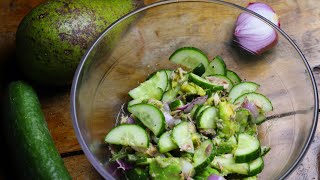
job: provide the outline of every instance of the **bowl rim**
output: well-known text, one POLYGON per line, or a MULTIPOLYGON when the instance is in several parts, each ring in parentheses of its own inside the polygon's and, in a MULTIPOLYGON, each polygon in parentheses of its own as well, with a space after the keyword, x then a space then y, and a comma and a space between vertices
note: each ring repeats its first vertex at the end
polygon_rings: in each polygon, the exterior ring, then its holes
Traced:
POLYGON ((79 78, 84 65, 87 59, 91 52, 95 47, 112 28, 118 24, 134 15, 151 8, 169 4, 178 3, 190 2, 209 3, 213 3, 222 5, 237 9, 250 14, 256 17, 275 29, 277 31, 284 37, 285 37, 298 53, 303 61, 305 65, 306 71, 307 71, 312 84, 314 99, 314 104, 313 121, 311 130, 309 133, 308 138, 301 152, 294 161, 292 165, 279 179, 283 179, 290 175, 295 169, 301 161, 307 152, 313 139, 316 130, 318 118, 319 105, 318 92, 316 82, 309 64, 306 58, 300 49, 292 39, 280 28, 267 19, 260 15, 242 6, 232 3, 221 0, 167 0, 153 3, 143 6, 132 11, 118 19, 107 27, 93 42, 86 51, 80 61, 75 72, 72 83, 70 100, 71 112, 73 128, 76 134, 79 143, 87 158, 93 166, 99 173, 103 178, 108 179, 114 179, 99 163, 91 153, 88 146, 85 143, 80 131, 76 113, 77 110, 76 105, 76 99, 78 83, 79 78))

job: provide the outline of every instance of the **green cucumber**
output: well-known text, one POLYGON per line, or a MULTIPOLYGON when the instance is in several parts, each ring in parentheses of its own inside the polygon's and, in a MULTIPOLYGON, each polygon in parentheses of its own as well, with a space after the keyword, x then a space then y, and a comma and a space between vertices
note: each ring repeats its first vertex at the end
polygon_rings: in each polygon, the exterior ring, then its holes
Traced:
POLYGON ((197 120, 200 116, 201 113, 206 109, 210 107, 209 105, 199 105, 194 114, 193 119, 197 120))
POLYGON ((255 92, 260 86, 259 84, 252 82, 244 82, 240 83, 234 86, 231 90, 229 94, 230 102, 233 103, 237 98, 246 93, 253 92, 255 92))
POLYGON ((154 162, 154 158, 153 158, 142 157, 138 159, 135 164, 138 166, 144 166, 149 165, 153 160, 154 162))
POLYGON ((164 133, 160 136, 158 143, 159 151, 161 153, 165 153, 178 148, 177 144, 171 139, 171 133, 172 132, 168 131, 164 133))
POLYGON ((264 156, 272 149, 268 146, 262 146, 261 148, 261 152, 260 156, 264 156))
POLYGON ((107 134, 105 138, 105 142, 109 144, 113 144, 126 146, 135 147, 147 148, 149 145, 149 139, 146 131, 141 127, 137 125, 131 124, 123 124, 114 128, 107 134))
POLYGON ((249 174, 247 175, 252 176, 259 174, 261 171, 262 173, 262 171, 264 167, 264 162, 262 158, 260 157, 258 157, 258 158, 254 160, 249 163, 249 174))
POLYGON ((125 170, 125 175, 127 180, 148 180, 148 176, 149 176, 145 169, 144 169, 140 167, 136 167, 136 168, 126 171, 125 170))
POLYGON ((128 102, 128 108, 130 106, 144 102, 147 98, 141 97, 143 98, 134 99, 128 102))
POLYGON ((230 70, 227 70, 226 76, 232 81, 233 85, 235 85, 241 82, 241 78, 234 72, 230 70))
POLYGON ((174 127, 171 135, 174 142, 177 144, 181 151, 185 151, 190 153, 194 153, 194 148, 192 140, 192 136, 191 135, 192 131, 189 127, 189 124, 186 122, 182 122, 180 123, 174 127))
POLYGON ((204 88, 210 89, 221 90, 223 89, 223 86, 209 82, 209 81, 195 74, 191 73, 190 73, 188 77, 189 81, 194 83, 204 88))
POLYGON ((218 74, 222 75, 226 75, 227 71, 225 62, 224 61, 221 57, 217 55, 210 63, 208 67, 206 72, 205 72, 203 76, 214 75, 218 74))
POLYGON ((208 67, 209 63, 207 56, 201 50, 197 48, 191 47, 184 47, 177 49, 169 58, 170 61, 183 66, 190 69, 194 69, 196 67, 201 63, 206 67, 208 67))
POLYGON ((234 153, 235 159, 236 162, 239 163, 249 162, 253 160, 254 160, 260 156, 261 151, 260 147, 260 143, 257 137, 252 136, 244 133, 242 133, 238 135, 238 145, 234 153))
POLYGON ((227 77, 223 75, 218 75, 219 74, 215 75, 211 75, 206 77, 207 81, 211 82, 211 83, 216 85, 217 86, 221 86, 228 92, 232 89, 233 85, 232 81, 227 77))
POLYGON ((273 110, 273 107, 271 101, 265 96, 261 94, 254 92, 250 92, 252 93, 246 93, 237 98, 234 102, 234 104, 239 105, 241 105, 246 98, 249 102, 253 102, 257 107, 262 108, 262 109, 264 112, 268 112, 273 110))
POLYGON ((168 84, 168 78, 167 74, 165 70, 162 70, 158 71, 154 74, 146 81, 142 83, 137 87, 129 91, 128 95, 134 99, 145 98, 143 99, 153 98, 159 100, 161 100, 164 90, 165 91, 168 84))
POLYGON ((141 104, 136 104, 132 106, 128 107, 128 111, 138 118, 140 122, 149 129, 157 136, 161 135, 165 128, 166 123, 165 122, 165 118, 162 112, 155 106, 150 104, 140 103, 141 104))
POLYGON ((171 70, 164 70, 166 73, 168 78, 168 82, 166 90, 167 91, 172 88, 172 77, 171 79, 172 73, 175 71, 171 70))
POLYGON ((206 68, 205 67, 201 62, 199 65, 192 70, 192 73, 197 74, 195 75, 202 76, 205 72, 206 68))
POLYGON ((197 120, 197 127, 201 129, 215 129, 216 127, 216 120, 218 117, 218 109, 214 107, 209 107, 202 111, 197 120))
POLYGON ((3 111, 4 118, 2 120, 6 143, 11 154, 12 162, 15 166, 15 172, 19 172, 17 175, 23 179, 71 179, 69 174, 49 132, 45 118, 41 108, 41 106, 36 93, 31 86, 21 81, 16 81, 10 83, 6 90, 6 94, 4 98, 3 111))
POLYGON ((211 140, 207 140, 203 142, 202 142, 200 146, 196 149, 193 157, 194 167, 197 172, 202 170, 209 166, 212 161, 214 157, 213 149, 213 145, 211 140))
POLYGON ((174 100, 174 98, 175 100, 177 96, 180 89, 180 88, 178 85, 177 87, 170 89, 163 94, 162 101, 165 102, 170 102, 174 100))
POLYGON ((173 100, 175 101, 171 102, 169 106, 172 111, 177 109, 178 108, 182 107, 183 105, 184 107, 184 103, 179 99, 176 99, 178 100, 173 100))
POLYGON ((222 173, 226 174, 230 174, 235 173, 243 175, 248 175, 249 173, 249 164, 247 163, 236 163, 234 158, 233 158, 232 154, 226 154, 219 156, 215 156, 213 161, 212 161, 210 165, 215 168, 220 169, 222 173))

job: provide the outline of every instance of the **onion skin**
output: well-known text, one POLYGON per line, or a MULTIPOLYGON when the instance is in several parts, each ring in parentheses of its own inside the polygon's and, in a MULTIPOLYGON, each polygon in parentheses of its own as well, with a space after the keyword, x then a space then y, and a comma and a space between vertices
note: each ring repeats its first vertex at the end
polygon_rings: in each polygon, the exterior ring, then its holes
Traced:
MULTIPOLYGON (((252 15, 244 12, 238 16, 236 23, 236 27, 234 33, 234 42, 240 47, 244 50, 250 53, 250 54, 259 55, 268 50, 274 47, 278 42, 279 37, 277 32, 271 27, 252 15)), ((262 3, 248 3, 247 9, 253 11, 269 20, 280 28, 280 22, 278 16, 272 8, 266 4, 262 3)))

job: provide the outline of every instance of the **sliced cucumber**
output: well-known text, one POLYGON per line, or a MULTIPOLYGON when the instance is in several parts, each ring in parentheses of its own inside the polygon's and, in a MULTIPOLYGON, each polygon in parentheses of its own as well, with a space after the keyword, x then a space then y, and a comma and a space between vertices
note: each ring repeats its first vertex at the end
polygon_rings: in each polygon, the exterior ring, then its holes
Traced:
POLYGON ((242 133, 238 135, 238 146, 234 154, 235 157, 235 161, 238 163, 250 162, 250 161, 254 160, 259 157, 261 152, 260 148, 260 144, 259 140, 255 137, 244 133, 242 133))
POLYGON ((199 106, 198 104, 195 104, 191 111, 190 112, 190 116, 193 117, 194 117, 194 115, 196 112, 199 106))
POLYGON ((199 116, 200 118, 200 114, 206 109, 210 107, 209 105, 200 105, 197 109, 194 114, 193 119, 197 120, 198 118, 199 116))
POLYGON ((205 67, 201 62, 199 65, 192 70, 192 73, 197 74, 195 75, 202 76, 205 72, 206 68, 205 67))
POLYGON ((193 145, 191 133, 193 131, 189 128, 189 124, 186 122, 182 122, 173 128, 172 135, 173 140, 179 147, 181 151, 185 151, 190 153, 194 153, 194 147, 193 145))
POLYGON ((173 142, 173 140, 171 138, 171 133, 172 132, 168 131, 164 133, 160 136, 158 143, 158 145, 160 153, 165 153, 178 148, 177 144, 173 142))
POLYGON ((268 112, 273 110, 273 107, 271 101, 265 96, 261 94, 254 92, 250 92, 252 93, 248 93, 244 94, 237 98, 234 102, 234 104, 241 105, 245 99, 246 97, 249 102, 253 102, 257 107, 262 108, 264 112, 268 112))
POLYGON ((238 74, 233 71, 229 70, 227 70, 226 76, 232 81, 233 85, 235 85, 241 82, 241 78, 238 76, 238 74))
POLYGON ((206 140, 196 149, 193 158, 194 166, 196 171, 200 171, 204 169, 208 166, 209 166, 212 161, 214 157, 213 149, 213 145, 211 140, 206 140))
POLYGON ((207 108, 201 112, 197 121, 198 128, 205 129, 215 129, 216 127, 216 120, 218 117, 218 109, 214 107, 209 107, 207 108))
POLYGON ((225 62, 223 60, 220 56, 216 56, 210 63, 207 69, 207 70, 204 75, 205 76, 218 74, 222 75, 226 75, 227 71, 225 62))
POLYGON ((261 171, 262 173, 262 171, 264 167, 264 162, 262 158, 260 157, 258 157, 258 158, 254 160, 249 163, 249 174, 247 175, 252 176, 259 174, 261 171))
POLYGON ((231 90, 229 94, 230 102, 233 103, 237 98, 246 93, 253 92, 255 92, 260 86, 260 85, 253 82, 244 82, 240 83, 234 86, 231 90))
POLYGON ((166 73, 168 78, 168 82, 166 90, 167 91, 172 88, 172 77, 171 79, 172 73, 175 71, 171 70, 164 70, 166 73))
POLYGON ((135 164, 139 166, 142 166, 149 165, 153 160, 154 162, 154 158, 153 158, 142 157, 138 159, 135 164))
POLYGON ((262 146, 261 148, 261 152, 260 156, 264 156, 272 149, 268 146, 262 146))
POLYGON ((136 104, 132 106, 128 107, 128 111, 138 118, 143 124, 145 126, 148 128, 157 136, 161 135, 161 134, 165 129, 165 118, 162 112, 158 108, 153 105, 149 104, 141 103, 140 104, 136 104))
POLYGON ((124 124, 118 126, 114 128, 107 134, 105 138, 105 142, 110 144, 114 144, 126 146, 136 147, 147 148, 149 144, 149 139, 146 131, 141 127, 137 125, 131 124, 124 124))
POLYGON ((191 47, 184 47, 177 49, 169 58, 169 60, 177 64, 181 65, 190 69, 194 69, 196 67, 201 63, 206 67, 208 67, 209 63, 207 56, 201 50, 197 48, 191 47))
POLYGON ((205 79, 200 77, 201 76, 195 75, 197 74, 190 73, 188 78, 189 80, 190 81, 204 88, 211 89, 217 89, 215 90, 221 89, 222 91, 223 87, 223 86, 216 84, 212 83, 205 79))
POLYGON ((147 99, 148 98, 143 97, 142 98, 134 99, 128 102, 128 107, 133 105, 141 103, 147 99))
POLYGON ((176 99, 178 100, 173 100, 175 101, 171 102, 169 106, 172 111, 177 109, 178 108, 182 107, 183 105, 184 107, 184 103, 179 99, 176 99))
POLYGON ((216 156, 215 156, 213 161, 209 164, 215 168, 219 169, 225 174, 235 173, 244 175, 248 175, 249 171, 249 164, 247 163, 236 163, 234 158, 233 158, 232 154, 224 154, 226 155, 216 156))
POLYGON ((227 77, 223 75, 209 75, 211 76, 207 76, 206 79, 213 84, 215 84, 217 86, 221 86, 228 92, 232 89, 233 85, 232 81, 227 77))
POLYGON ((174 100, 174 98, 175 100, 177 96, 180 89, 180 88, 178 85, 177 87, 170 89, 163 94, 162 101, 165 102, 170 102, 174 100))
POLYGON ((131 90, 128 94, 134 99, 145 98, 145 99, 152 98, 159 100, 161 100, 164 91, 165 91, 168 84, 168 79, 167 74, 165 70, 160 70, 151 77, 146 81, 142 83, 137 87, 131 90))

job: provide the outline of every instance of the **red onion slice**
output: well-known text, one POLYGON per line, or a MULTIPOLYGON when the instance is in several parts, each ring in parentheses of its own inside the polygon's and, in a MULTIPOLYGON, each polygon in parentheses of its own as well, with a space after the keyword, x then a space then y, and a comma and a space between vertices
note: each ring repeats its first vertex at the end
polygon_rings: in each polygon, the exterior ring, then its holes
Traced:
POLYGON ((176 109, 183 111, 185 112, 183 113, 189 113, 196 104, 201 105, 205 103, 208 98, 208 96, 206 95, 204 96, 198 97, 194 99, 189 103, 179 108, 176 109))
POLYGON ((259 110, 257 106, 253 103, 248 101, 247 97, 242 104, 241 106, 246 109, 249 110, 252 115, 253 115, 254 119, 255 119, 257 118, 259 114, 259 110))
POLYGON ((213 174, 209 176, 208 179, 209 180, 224 180, 226 179, 222 176, 220 176, 213 174))

